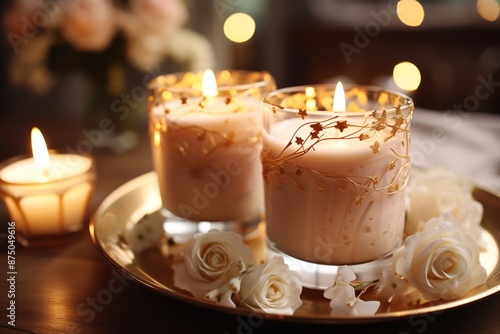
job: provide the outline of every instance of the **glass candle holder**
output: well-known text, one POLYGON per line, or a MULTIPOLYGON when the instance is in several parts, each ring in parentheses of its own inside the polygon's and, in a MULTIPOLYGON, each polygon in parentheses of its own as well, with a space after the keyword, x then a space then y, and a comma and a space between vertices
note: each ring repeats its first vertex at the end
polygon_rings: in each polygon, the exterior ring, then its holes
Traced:
POLYGON ((6 161, 0 165, 0 195, 4 200, 11 218, 15 225, 16 240, 23 246, 28 247, 59 245, 85 226, 90 200, 94 187, 95 174, 93 158, 72 154, 59 154, 51 153, 50 158, 50 166, 43 172, 35 167, 33 157, 16 157, 6 161))
POLYGON ((159 76, 150 82, 148 111, 149 117, 149 131, 151 139, 154 167, 159 179, 159 187, 164 210, 171 221, 179 219, 194 222, 224 223, 249 221, 259 216, 263 209, 262 168, 260 162, 262 120, 260 103, 264 95, 276 89, 273 77, 268 72, 222 71, 214 74, 214 81, 206 87, 202 87, 202 78, 205 73, 179 73, 159 76))
POLYGON ((307 263, 331 266, 362 264, 387 257, 402 243, 405 215, 405 190, 410 168, 410 125, 413 109, 413 101, 407 96, 373 87, 351 86, 345 89, 345 106, 340 112, 333 107, 335 86, 329 85, 283 88, 269 94, 263 101, 264 123, 262 158, 265 195, 265 216, 268 241, 272 250, 307 263))

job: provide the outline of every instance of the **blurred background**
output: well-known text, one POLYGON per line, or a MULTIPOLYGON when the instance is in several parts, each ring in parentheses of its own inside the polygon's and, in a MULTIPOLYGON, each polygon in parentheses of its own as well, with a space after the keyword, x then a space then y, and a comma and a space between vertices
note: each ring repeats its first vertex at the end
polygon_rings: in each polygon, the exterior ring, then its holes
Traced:
POLYGON ((32 126, 39 126, 52 148, 83 153, 95 153, 102 149, 118 153, 132 148, 146 133, 145 89, 148 79, 161 73, 212 68, 225 69, 268 70, 276 79, 279 87, 337 81, 380 86, 404 92, 413 98, 416 106, 438 112, 452 111, 465 117, 472 112, 500 114, 500 2, 496 0, 410 0, 390 1, 368 0, 42 0, 8 0, 1 3, 2 27, 0 106, 0 161, 15 154, 29 154, 29 132, 32 126), (102 119, 109 119, 110 123, 103 124, 102 119))
MULTIPOLYGON (((406 92, 414 98, 417 106, 439 110, 452 109, 454 104, 462 104, 467 96, 476 94, 476 87, 482 83, 479 77, 487 78, 491 76, 498 86, 487 99, 479 97, 479 106, 467 100, 469 108, 489 112, 499 112, 500 29, 499 4, 498 0, 441 0, 411 1, 349 0, 272 0, 242 1, 226 1, 226 3, 242 3, 234 10, 240 10, 252 16, 256 23, 255 34, 245 43, 228 43, 223 34, 221 17, 213 13, 208 31, 205 20, 195 19, 198 24, 204 23, 198 30, 205 33, 216 45, 217 58, 225 63, 221 66, 269 70, 276 77, 279 87, 335 80, 339 78, 360 84, 383 85, 406 92), (400 77, 394 78, 394 68, 401 62, 410 62, 418 71, 412 71, 412 67, 397 73, 400 77), (394 79, 399 80, 399 85, 394 84, 394 79)), ((208 1, 202 13, 210 13, 215 1, 208 1)), ((229 6, 224 14, 231 15, 229 6)))

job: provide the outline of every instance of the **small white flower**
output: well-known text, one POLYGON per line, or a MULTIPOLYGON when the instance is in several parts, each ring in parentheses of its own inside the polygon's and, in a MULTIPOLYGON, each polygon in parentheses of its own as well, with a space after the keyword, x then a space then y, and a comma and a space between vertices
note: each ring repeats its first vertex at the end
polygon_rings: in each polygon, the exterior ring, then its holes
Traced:
POLYGON ((227 306, 234 307, 234 303, 230 300, 233 290, 237 287, 232 278, 241 276, 242 272, 252 263, 252 254, 248 246, 244 244, 240 235, 230 232, 212 230, 205 234, 197 234, 191 239, 188 242, 181 262, 173 265, 174 274, 173 277, 174 286, 181 289, 191 292, 195 297, 213 301, 227 306))
POLYGON ((360 299, 360 296, 355 296, 355 290, 352 286, 348 285, 344 285, 341 289, 335 292, 335 298, 331 299, 330 306, 332 309, 330 315, 333 317, 349 317, 370 316, 374 315, 380 306, 380 302, 376 301, 364 301, 360 299))
POLYGON ((486 270, 481 265, 479 259, 479 248, 476 242, 470 235, 459 230, 457 226, 443 217, 430 219, 423 231, 407 237, 402 248, 395 255, 393 259, 393 267, 398 274, 404 277, 428 300, 434 300, 439 299, 450 300, 458 298, 471 289, 484 283, 487 278, 486 270))
POLYGON ((154 247, 159 245, 164 235, 163 224, 162 220, 152 219, 147 215, 146 215, 141 219, 129 229, 126 230, 124 236, 126 241, 132 250, 138 252, 142 251, 146 249, 154 247))
POLYGON ((339 269, 335 279, 333 285, 324 291, 324 298, 331 299, 330 304, 332 310, 330 315, 333 317, 345 317, 368 316, 374 315, 380 306, 380 302, 376 301, 365 301, 361 300, 362 291, 357 297, 354 288, 350 283, 356 279, 354 272, 349 267, 345 266, 339 269))
POLYGON ((424 225, 429 219, 449 213, 453 216, 458 227, 464 232, 471 234, 475 240, 479 241, 482 229, 480 225, 483 213, 483 208, 481 203, 472 198, 473 183, 464 176, 456 174, 449 170, 442 168, 430 168, 421 171, 417 171, 412 174, 408 185, 407 212, 405 231, 408 236, 422 230, 424 225))
POLYGON ((277 314, 292 315, 295 311, 302 303, 300 297, 302 290, 302 286, 299 280, 284 262, 282 257, 278 256, 273 258, 266 264, 261 264, 249 269, 247 273, 242 277, 240 290, 238 294, 239 300, 245 305, 255 311, 263 311, 267 313, 277 314))
POLYGON ((397 275, 393 269, 394 268, 385 268, 382 274, 381 278, 374 288, 375 292, 389 302, 394 299, 397 299, 402 296, 409 286, 408 282, 404 280, 401 276, 397 275))

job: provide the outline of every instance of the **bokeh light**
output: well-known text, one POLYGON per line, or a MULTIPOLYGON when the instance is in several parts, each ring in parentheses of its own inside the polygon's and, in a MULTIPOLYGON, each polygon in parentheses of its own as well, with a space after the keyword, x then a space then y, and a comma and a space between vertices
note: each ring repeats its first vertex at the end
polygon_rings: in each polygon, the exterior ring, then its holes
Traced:
POLYGON ((397 5, 397 14, 399 19, 405 24, 409 26, 415 27, 420 25, 423 21, 424 17, 424 9, 422 5, 418 1, 414 0, 400 0, 397 5))
POLYGON ((500 12, 500 5, 497 0, 478 0, 477 3, 477 10, 480 16, 484 19, 488 21, 494 21, 499 18, 500 12))
POLYGON ((421 75, 419 70, 417 66, 412 63, 408 62, 401 62, 395 66, 393 72, 393 76, 394 80, 398 87, 404 90, 408 91, 412 91, 416 90, 419 86, 421 81, 421 75))
POLYGON ((255 31, 255 22, 252 17, 247 14, 243 13, 235 13, 227 18, 224 24, 224 33, 227 38, 233 42, 240 43, 248 41, 253 35, 255 31))

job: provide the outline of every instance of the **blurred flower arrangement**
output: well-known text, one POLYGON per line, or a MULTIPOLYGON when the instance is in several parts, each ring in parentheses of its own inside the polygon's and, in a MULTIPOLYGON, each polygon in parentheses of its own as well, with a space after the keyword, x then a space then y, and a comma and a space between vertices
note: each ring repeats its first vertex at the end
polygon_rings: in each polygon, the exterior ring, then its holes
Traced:
MULTIPOLYGON (((481 223, 483 212, 482 205, 472 197, 473 183, 464 177, 442 168, 432 168, 412 173, 408 186, 406 236, 402 246, 392 256, 391 263, 384 269, 380 278, 372 282, 361 282, 356 280, 356 275, 349 266, 340 267, 332 280, 332 285, 323 291, 323 295, 329 302, 332 317, 372 317, 379 309, 381 303, 393 305, 396 310, 409 309, 430 303, 443 302, 459 299, 471 290, 484 284, 487 279, 487 273, 480 261, 480 251, 487 244, 483 237, 481 223), (363 299, 369 289, 367 300, 363 299)), ((195 297, 228 307, 236 307, 235 302, 252 310, 275 314, 291 315, 300 307, 302 288, 300 281, 285 263, 282 257, 276 256, 264 263, 254 264, 250 248, 244 244, 240 235, 230 232, 212 230, 207 233, 196 235, 178 249, 173 261, 173 282, 175 287, 188 291, 195 297)), ((125 239, 133 251, 140 251, 159 245, 162 237, 157 235, 162 227, 152 220, 146 220, 146 227, 142 221, 126 231, 125 239)))
MULTIPOLYGON (((114 101, 122 96, 122 102, 129 107, 142 106, 146 99, 145 86, 149 79, 163 71, 182 70, 196 70, 213 67, 214 60, 211 45, 204 37, 183 27, 188 17, 188 12, 183 0, 15 0, 4 16, 3 22, 7 37, 14 51, 10 71, 11 82, 15 85, 22 85, 38 94, 48 93, 56 84, 58 76, 76 72, 84 76, 93 86, 93 99, 89 113, 97 113, 97 108, 108 109, 114 101), (133 100, 123 97, 124 93, 130 95, 134 93, 133 100), (133 86, 142 88, 132 92, 133 86)), ((93 117, 98 120, 105 116, 99 113, 93 117)))

